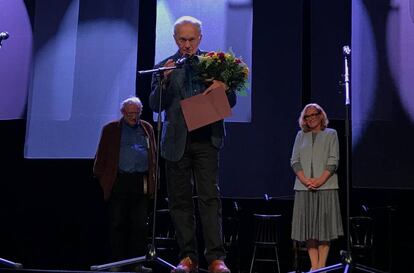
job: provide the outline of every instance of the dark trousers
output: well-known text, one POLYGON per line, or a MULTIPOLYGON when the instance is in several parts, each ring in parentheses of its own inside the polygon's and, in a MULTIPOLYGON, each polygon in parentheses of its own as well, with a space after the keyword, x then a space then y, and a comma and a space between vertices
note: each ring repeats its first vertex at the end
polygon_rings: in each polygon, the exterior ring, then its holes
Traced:
POLYGON ((196 143, 188 142, 183 156, 178 162, 166 161, 166 176, 168 187, 169 207, 172 219, 176 232, 177 242, 180 249, 180 259, 188 256, 198 262, 195 218, 193 195, 192 172, 194 175, 198 198, 198 205, 200 218, 203 229, 203 234, 205 249, 205 259, 209 263, 216 259, 225 259, 225 253, 222 240, 222 208, 219 189, 217 182, 218 170, 218 149, 212 146, 210 142, 196 143))
POLYGON ((139 173, 132 174, 119 174, 112 190, 108 205, 110 243, 113 261, 122 260, 128 258, 145 255, 147 247, 147 227, 148 205, 149 201, 147 195, 143 195, 143 174, 139 173))

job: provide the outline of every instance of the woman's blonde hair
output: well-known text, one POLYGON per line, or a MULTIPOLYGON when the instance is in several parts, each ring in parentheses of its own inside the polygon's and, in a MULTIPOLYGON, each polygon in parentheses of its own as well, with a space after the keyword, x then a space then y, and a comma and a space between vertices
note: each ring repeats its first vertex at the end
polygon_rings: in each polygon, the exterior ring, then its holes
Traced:
POLYGON ((298 120, 300 128, 305 132, 309 132, 310 130, 305 120, 305 112, 310 108, 315 108, 318 112, 318 113, 322 115, 321 124, 321 128, 323 131, 326 127, 327 128, 329 121, 327 116, 326 113, 321 106, 316 103, 309 103, 311 104, 307 104, 302 111, 298 120))

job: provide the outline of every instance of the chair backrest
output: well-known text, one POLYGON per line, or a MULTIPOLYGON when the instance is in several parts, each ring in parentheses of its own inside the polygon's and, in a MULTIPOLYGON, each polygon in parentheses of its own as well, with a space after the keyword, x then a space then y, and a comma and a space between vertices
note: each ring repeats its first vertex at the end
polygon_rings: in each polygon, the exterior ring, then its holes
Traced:
POLYGON ((234 245, 237 244, 239 237, 239 220, 237 217, 231 216, 227 216, 229 217, 223 217, 222 225, 223 227, 223 240, 225 247, 229 247, 234 245))
MULTIPOLYGON (((158 239, 175 239, 175 231, 170 218, 169 209, 158 209, 156 212, 156 219, 155 238, 158 239)), ((152 214, 151 212, 149 224, 151 230, 152 226, 152 214)))
POLYGON ((148 235, 147 239, 149 244, 154 243, 154 247, 168 257, 174 258, 178 249, 178 245, 175 236, 175 230, 172 223, 169 210, 167 209, 158 209, 156 212, 155 223, 154 238, 152 238, 153 219, 153 212, 149 214, 148 223, 148 235))
POLYGON ((228 247, 233 246, 238 244, 239 235, 240 221, 240 215, 239 206, 237 202, 238 201, 233 201, 231 208, 227 210, 223 209, 222 230, 223 240, 225 247, 228 247))
POLYGON ((272 245, 278 243, 278 234, 279 224, 281 217, 281 215, 254 214, 254 236, 253 241, 254 239, 254 244, 261 244, 265 245, 267 244, 272 245))
POLYGON ((368 249, 372 248, 374 238, 373 233, 374 223, 372 217, 362 216, 349 217, 350 225, 350 242, 351 248, 356 249, 368 249))

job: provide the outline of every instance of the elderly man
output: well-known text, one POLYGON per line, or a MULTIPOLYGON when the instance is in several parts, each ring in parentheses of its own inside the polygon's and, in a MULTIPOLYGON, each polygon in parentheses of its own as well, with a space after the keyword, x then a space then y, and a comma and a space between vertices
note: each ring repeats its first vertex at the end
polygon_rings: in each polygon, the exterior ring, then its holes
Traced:
MULTIPOLYGON (((140 119, 142 104, 138 97, 129 97, 121 103, 122 119, 106 124, 103 128, 94 164, 94 174, 99 180, 103 191, 104 197, 108 204, 109 228, 112 259, 119 260, 145 255, 147 242, 147 223, 149 196, 155 192, 155 140, 152 126, 147 122, 140 119)), ((140 272, 151 272, 152 270, 139 264, 133 269, 140 272)), ((112 271, 119 271, 119 268, 113 268, 112 271)))
MULTIPOLYGON (((196 55, 202 54, 199 47, 202 38, 201 23, 197 18, 185 16, 178 19, 174 25, 174 38, 178 48, 177 52, 156 66, 175 66, 178 59, 186 56, 187 60, 182 69, 170 70, 165 71, 161 89, 155 77, 153 78, 152 91, 150 95, 150 107, 157 112, 159 108, 159 98, 161 91, 163 100, 161 107, 166 113, 161 143, 161 154, 165 160, 166 168, 166 177, 168 189, 169 207, 173 223, 175 227, 177 240, 180 250, 180 263, 171 273, 186 273, 198 271, 198 257, 193 199, 193 187, 192 178, 194 174, 198 198, 198 205, 203 231, 205 250, 205 257, 211 273, 226 273, 230 271, 224 263, 225 255, 222 238, 222 209, 220 192, 217 179, 219 164, 219 150, 222 145, 225 132, 223 119, 190 132, 188 130, 180 106, 181 100, 207 91, 204 83, 197 80, 191 64, 197 61, 196 55)), ((231 108, 236 104, 236 97, 235 90, 230 90, 222 81, 214 81, 207 89, 213 91, 218 87, 227 90, 226 94, 231 108)))

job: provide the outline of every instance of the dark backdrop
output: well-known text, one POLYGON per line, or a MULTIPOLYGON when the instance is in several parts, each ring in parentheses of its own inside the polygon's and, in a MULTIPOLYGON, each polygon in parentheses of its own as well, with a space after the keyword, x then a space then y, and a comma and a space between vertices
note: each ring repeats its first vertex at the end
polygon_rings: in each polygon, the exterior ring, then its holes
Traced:
MULTIPOLYGON (((253 64, 253 86, 254 90, 252 124, 227 124, 228 135, 221 159, 222 166, 221 181, 226 205, 234 200, 240 201, 244 215, 241 227, 243 231, 241 253, 243 269, 246 270, 251 253, 250 240, 251 212, 281 212, 284 216, 282 255, 283 272, 291 270, 290 218, 292 202, 291 198, 293 178, 289 165, 291 147, 297 128, 296 119, 303 105, 317 99, 332 117, 331 125, 339 131, 342 159, 340 169, 342 206, 344 216, 346 207, 345 163, 342 95, 336 91, 342 63, 341 50, 344 43, 349 41, 350 4, 348 0, 334 1, 325 0, 321 1, 297 0, 293 1, 254 1, 253 64), (263 199, 265 192, 270 196, 270 202, 263 199)), ((88 270, 90 265, 107 262, 106 224, 104 215, 105 207, 99 185, 92 175, 92 160, 29 160, 23 158, 25 120, 0 121, 1 178, 0 205, 1 224, 0 228, 1 240, 0 257, 21 262, 28 268, 65 269, 88 270)), ((376 266, 385 270, 392 263, 397 272, 409 272, 412 267, 406 260, 413 250, 413 240, 403 236, 413 233, 413 226, 406 223, 405 219, 410 215, 412 206, 408 201, 412 192, 352 189, 350 205, 351 214, 368 213, 376 217, 378 233, 376 266), (389 218, 389 206, 396 209, 389 218), (362 211, 362 205, 368 207, 369 211, 362 211)), ((138 58, 139 67, 146 68, 152 67, 154 50, 155 1, 140 1, 140 26, 139 35, 143 37, 138 58)), ((144 78, 137 80, 137 88, 149 93, 149 79, 144 78)), ((331 257, 332 262, 337 262, 339 256, 337 250, 344 247, 344 240, 334 246, 331 257)), ((146 107, 144 111, 144 118, 151 120, 152 114, 146 107)), ((161 180, 161 197, 165 197, 165 186, 161 180)), ((30 9, 35 1, 26 1, 30 9)), ((145 105, 148 98, 141 95, 145 105)))

